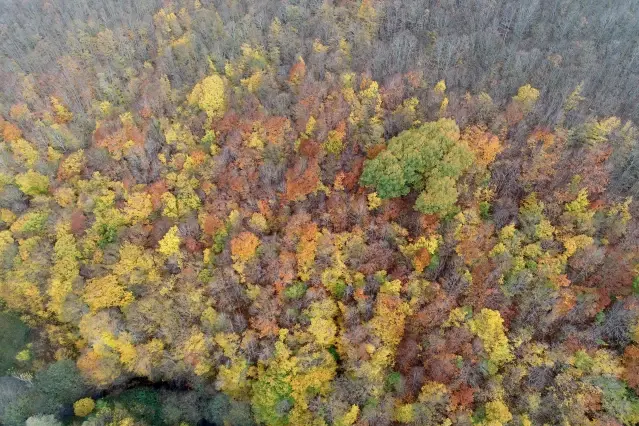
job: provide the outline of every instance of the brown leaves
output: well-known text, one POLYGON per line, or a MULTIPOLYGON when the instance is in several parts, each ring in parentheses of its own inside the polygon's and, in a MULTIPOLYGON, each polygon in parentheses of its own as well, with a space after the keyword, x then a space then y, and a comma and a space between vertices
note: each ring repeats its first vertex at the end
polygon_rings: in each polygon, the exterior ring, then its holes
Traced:
POLYGON ((623 360, 625 368, 623 375, 624 381, 625 379, 628 385, 637 391, 639 391, 639 346, 635 345, 628 345, 624 351, 623 360))
POLYGON ((279 270, 278 279, 277 283, 281 283, 283 285, 290 283, 294 280, 295 272, 296 257, 295 253, 287 251, 281 251, 279 258, 279 270))
POLYGON ((475 390, 473 388, 466 385, 462 385, 458 390, 452 393, 450 403, 452 408, 455 409, 458 407, 463 408, 469 408, 472 406, 474 399, 474 394, 475 390))
POLYGON ((291 125, 289 119, 285 117, 278 116, 274 116, 266 119, 263 125, 266 136, 266 138, 269 143, 278 145, 284 142, 287 135, 291 130, 291 125))
POLYGON ((383 151, 387 148, 385 144, 378 144, 371 146, 367 151, 367 156, 368 160, 373 159, 383 151))
POLYGON ((418 273, 422 273, 425 268, 430 264, 431 260, 431 255, 426 247, 424 247, 418 251, 413 260, 415 268, 418 273))
POLYGON ((289 72, 289 82, 295 85, 299 84, 303 79, 306 73, 306 66, 304 61, 300 56, 295 64, 291 68, 289 72))
POLYGON ((100 125, 93 133, 93 142, 95 146, 106 149, 114 160, 121 161, 122 157, 133 150, 143 151, 145 137, 145 133, 130 123, 122 125, 118 122, 107 122, 100 125))
POLYGON ((314 222, 306 223, 302 228, 300 238, 297 248, 298 274, 303 281, 308 281, 311 275, 316 253, 317 241, 319 236, 318 227, 314 222))
POLYGON ((546 185, 553 180, 557 172, 556 167, 561 155, 563 145, 558 137, 547 129, 537 129, 531 136, 527 142, 530 151, 526 159, 526 163, 522 169, 522 173, 521 177, 524 183, 534 185, 536 191, 543 193, 546 185))
POLYGON ((104 354, 104 356, 93 350, 90 350, 82 355, 77 362, 78 368, 82 371, 83 375, 89 379, 93 383, 99 386, 105 386, 109 385, 119 377, 122 372, 118 357, 113 354, 109 353, 104 354))
POLYGON ((441 354, 429 359, 427 363, 427 367, 428 377, 432 380, 440 383, 449 384, 458 374, 458 370, 455 365, 455 356, 452 354, 441 354))
POLYGON ((205 234, 213 236, 224 224, 223 221, 214 215, 210 214, 206 214, 202 221, 202 229, 205 234))
POLYGON ((269 319, 257 316, 259 317, 251 318, 250 321, 251 327, 257 331, 258 331, 260 337, 277 336, 279 329, 277 322, 273 319, 269 319))
POLYGON ((81 210, 77 209, 71 214, 70 223, 70 230, 74 235, 78 236, 82 234, 86 228, 87 224, 87 218, 81 210))
POLYGON ((569 289, 562 289, 561 293, 561 297, 558 302, 555 308, 559 316, 563 316, 573 309, 577 302, 575 294, 569 289))
POLYGON ((334 231, 337 232, 343 232, 347 230, 348 226, 348 221, 349 205, 350 201, 348 196, 342 192, 333 192, 327 202, 327 209, 330 215, 330 222, 334 231))
POLYGON ((190 236, 186 238, 185 242, 185 246, 187 250, 191 253, 195 253, 201 251, 201 244, 194 238, 190 236))
POLYGON ((288 201, 296 201, 304 199, 309 194, 317 190, 321 182, 320 179, 321 170, 317 161, 318 160, 310 160, 307 165, 303 164, 307 161, 297 161, 295 165, 286 172, 286 192, 285 196, 288 201))
POLYGON ((151 201, 154 209, 159 209, 162 205, 162 196, 168 189, 165 181, 163 179, 158 181, 157 181, 152 184, 148 187, 148 191, 151 196, 151 201))
POLYGON ((358 157, 353 163, 350 171, 345 174, 343 181, 343 185, 347 191, 353 190, 359 182, 359 178, 361 174, 363 168, 364 160, 363 158, 358 157))

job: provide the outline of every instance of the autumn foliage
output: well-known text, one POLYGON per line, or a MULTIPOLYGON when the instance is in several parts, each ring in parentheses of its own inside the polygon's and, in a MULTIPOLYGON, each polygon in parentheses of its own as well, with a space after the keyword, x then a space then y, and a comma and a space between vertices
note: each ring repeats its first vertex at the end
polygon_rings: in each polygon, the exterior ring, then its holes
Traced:
MULTIPOLYGON (((589 84, 562 91, 543 86, 539 76, 520 86, 462 87, 465 39, 456 48, 442 44, 448 35, 434 30, 436 22, 449 20, 455 2, 431 2, 428 8, 388 1, 262 3, 166 0, 138 23, 135 10, 151 7, 140 1, 112 26, 101 22, 126 5, 109 9, 76 7, 89 13, 77 35, 57 25, 23 43, 4 44, 3 57, 24 45, 37 49, 27 67, 9 60, 1 72, 13 88, 3 94, 0 125, 0 390, 0 425, 269 425, 279 426, 468 425, 639 425, 639 261, 638 223, 639 132, 626 117, 594 116, 589 84), (456 79, 429 70, 454 62, 456 79), (68 51, 56 56, 58 34, 70 39, 68 51), (400 32, 387 32, 400 20, 410 20, 400 32), (546 104, 560 105, 553 115, 543 109, 546 104), (437 60, 422 61, 422 54, 437 55, 437 60), (398 52, 392 60, 380 53, 398 52)), ((500 43, 543 31, 521 23, 537 3, 516 16, 512 27, 499 24, 500 43)), ((54 13, 65 5, 54 2, 9 2, 7 9, 29 7, 54 13)), ((561 31, 582 33, 597 21, 588 16, 574 32, 568 19, 561 31)), ((4 37, 26 23, 0 20, 4 37)), ((553 68, 563 59, 536 53, 553 68)), ((482 27, 486 38, 499 31, 482 27)), ((533 60, 521 54, 521 68, 533 60)))

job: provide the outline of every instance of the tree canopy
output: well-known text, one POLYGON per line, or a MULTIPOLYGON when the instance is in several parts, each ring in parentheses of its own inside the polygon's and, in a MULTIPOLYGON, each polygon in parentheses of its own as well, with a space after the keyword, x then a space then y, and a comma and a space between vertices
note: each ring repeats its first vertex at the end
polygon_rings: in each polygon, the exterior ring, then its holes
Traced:
POLYGON ((389 0, 328 1, 210 0, 5 0, 0 19, 0 425, 144 426, 249 425, 311 426, 482 425, 639 425, 639 172, 639 82, 637 1, 389 0))

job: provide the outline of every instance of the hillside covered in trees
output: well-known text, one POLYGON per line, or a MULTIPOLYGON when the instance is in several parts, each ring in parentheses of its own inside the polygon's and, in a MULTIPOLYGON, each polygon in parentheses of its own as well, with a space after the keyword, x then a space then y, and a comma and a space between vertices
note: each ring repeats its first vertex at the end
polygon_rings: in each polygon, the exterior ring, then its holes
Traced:
POLYGON ((0 424, 8 426, 174 426, 597 425, 639 425, 639 151, 639 21, 639 0, 352 0, 6 0, 0 13, 0 424))

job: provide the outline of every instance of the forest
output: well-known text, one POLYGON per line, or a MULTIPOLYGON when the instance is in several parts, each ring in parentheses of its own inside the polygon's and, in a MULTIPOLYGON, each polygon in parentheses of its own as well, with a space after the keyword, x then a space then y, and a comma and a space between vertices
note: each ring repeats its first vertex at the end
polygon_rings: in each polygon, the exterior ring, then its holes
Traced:
POLYGON ((0 426, 418 426, 614 426, 639 424, 639 128, 639 0, 4 0, 0 14, 0 426))

